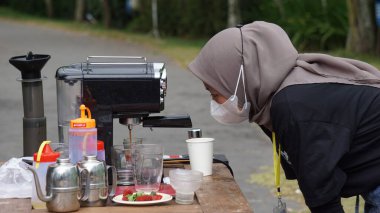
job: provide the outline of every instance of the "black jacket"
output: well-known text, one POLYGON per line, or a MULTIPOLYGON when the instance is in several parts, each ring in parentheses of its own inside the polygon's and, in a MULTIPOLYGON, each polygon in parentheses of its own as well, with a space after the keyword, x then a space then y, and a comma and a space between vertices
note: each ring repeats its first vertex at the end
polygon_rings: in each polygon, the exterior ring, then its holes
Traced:
POLYGON ((296 178, 305 199, 306 203, 313 212, 343 212, 340 202, 340 197, 348 197, 366 192, 380 185, 380 89, 368 86, 362 86, 328 83, 322 84, 309 84, 288 86, 274 96, 271 107, 271 118, 276 137, 282 148, 283 168, 287 177, 291 179, 296 178))

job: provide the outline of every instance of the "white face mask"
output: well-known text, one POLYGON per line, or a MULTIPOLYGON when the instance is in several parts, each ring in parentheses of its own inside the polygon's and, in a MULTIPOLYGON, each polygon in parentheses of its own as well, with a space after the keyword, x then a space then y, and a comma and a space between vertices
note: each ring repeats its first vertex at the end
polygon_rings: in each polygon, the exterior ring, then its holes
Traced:
POLYGON ((234 94, 224 103, 220 104, 213 100, 211 100, 210 109, 211 107, 211 115, 214 119, 220 123, 225 124, 235 124, 240 123, 248 119, 249 118, 250 104, 247 100, 246 92, 245 88, 244 71, 243 65, 241 65, 237 83, 234 94), (245 98, 245 102, 242 109, 239 108, 238 103, 238 97, 236 96, 239 83, 241 76, 242 78, 245 98))

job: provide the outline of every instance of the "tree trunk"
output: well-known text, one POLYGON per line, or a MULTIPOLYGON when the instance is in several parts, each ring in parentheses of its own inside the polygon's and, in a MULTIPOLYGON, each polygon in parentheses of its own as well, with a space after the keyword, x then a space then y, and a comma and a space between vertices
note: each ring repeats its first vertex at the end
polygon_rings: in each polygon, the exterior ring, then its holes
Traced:
POLYGON ((104 26, 107 28, 109 28, 111 24, 111 13, 110 9, 109 0, 103 0, 103 18, 104 26))
POLYGON ((373 53, 375 49, 375 37, 376 33, 375 29, 373 12, 371 9, 373 5, 373 1, 363 0, 347 0, 348 11, 349 19, 349 34, 347 38, 346 49, 350 51, 361 53, 373 53))
POLYGON ((48 17, 48 18, 52 18, 53 16, 53 4, 52 0, 45 0, 46 12, 46 13, 48 17))
POLYGON ((158 20, 158 15, 157 4, 157 0, 152 0, 152 20, 153 34, 155 38, 159 38, 158 20))
POLYGON ((228 0, 228 27, 233 27, 240 23, 240 14, 238 4, 238 0, 228 0))
POLYGON ((76 0, 75 11, 75 21, 77 22, 81 22, 83 21, 85 5, 85 0, 76 0))
POLYGON ((376 49, 375 51, 376 55, 380 56, 380 27, 377 27, 377 34, 376 45, 376 49))
POLYGON ((376 2, 376 5, 374 5, 374 9, 376 24, 376 31, 377 29, 376 38, 376 49, 375 51, 378 56, 380 56, 380 0, 375 0, 375 2, 373 4, 376 2))
POLYGON ((285 18, 285 10, 282 0, 274 0, 274 2, 278 9, 280 14, 281 18, 285 18))

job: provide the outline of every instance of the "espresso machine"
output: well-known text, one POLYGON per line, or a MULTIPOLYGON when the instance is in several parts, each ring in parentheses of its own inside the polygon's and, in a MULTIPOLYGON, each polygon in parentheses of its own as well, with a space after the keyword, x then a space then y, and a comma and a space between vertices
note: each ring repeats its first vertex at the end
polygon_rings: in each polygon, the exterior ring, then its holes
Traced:
POLYGON ((111 148, 113 145, 113 119, 119 119, 120 124, 127 126, 130 132, 135 125, 141 125, 144 127, 172 127, 187 128, 192 126, 189 115, 161 116, 150 116, 154 113, 159 113, 164 110, 165 99, 167 87, 167 73, 164 63, 154 62, 148 62, 145 57, 136 56, 88 56, 86 62, 78 63, 66 66, 60 67, 56 73, 58 120, 59 141, 62 143, 68 143, 67 134, 71 119, 79 117, 79 105, 84 104, 92 111, 92 116, 96 121, 96 125, 98 132, 98 140, 104 141, 106 154, 106 160, 107 164, 111 164, 111 148))

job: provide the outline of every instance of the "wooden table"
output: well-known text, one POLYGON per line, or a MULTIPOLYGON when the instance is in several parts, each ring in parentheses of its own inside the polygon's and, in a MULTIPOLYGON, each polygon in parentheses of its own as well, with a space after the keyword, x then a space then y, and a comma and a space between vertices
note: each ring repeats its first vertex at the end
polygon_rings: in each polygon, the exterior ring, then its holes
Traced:
MULTIPOLYGON (((196 192, 195 202, 191 205, 182 205, 178 204, 173 200, 167 203, 150 206, 132 206, 113 204, 111 206, 101 207, 83 207, 77 212, 84 213, 127 213, 172 213, 218 213, 249 212, 253 213, 253 212, 248 203, 234 179, 225 165, 217 163, 213 164, 213 175, 204 177, 201 187, 196 192)), ((36 213, 49 212, 46 210, 32 210, 30 199, 0 199, 0 213, 6 213, 10 212, 15 213, 20 213, 31 212, 36 213)), ((165 168, 166 174, 170 168, 165 168)), ((188 168, 188 165, 183 165, 183 167, 188 168)))

